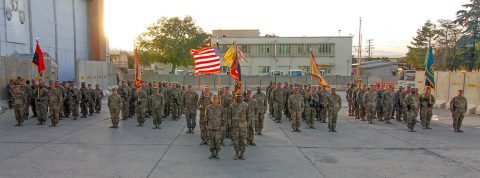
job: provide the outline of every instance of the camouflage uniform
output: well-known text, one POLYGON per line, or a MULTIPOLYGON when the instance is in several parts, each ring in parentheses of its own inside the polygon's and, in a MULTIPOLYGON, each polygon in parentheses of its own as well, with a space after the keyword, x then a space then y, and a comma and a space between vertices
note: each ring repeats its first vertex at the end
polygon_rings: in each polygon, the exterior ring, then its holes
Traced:
POLYGON ((254 106, 255 112, 255 114, 257 119, 255 124, 256 128, 255 129, 258 135, 262 135, 262 133, 264 122, 264 117, 266 112, 267 106, 267 98, 265 94, 261 92, 261 89, 257 89, 257 93, 253 95, 253 98, 256 99, 255 108, 254 106))
POLYGON ((353 107, 354 113, 353 113, 355 117, 355 119, 360 119, 360 104, 361 103, 357 102, 357 96, 359 92, 362 89, 358 88, 355 88, 352 92, 351 100, 353 103, 353 107))
POLYGON ((285 82, 284 91, 284 102, 285 100, 283 107, 283 111, 286 117, 289 118, 290 118, 290 113, 288 107, 288 99, 291 93, 291 88, 289 87, 287 82, 285 82))
POLYGON ((70 97, 68 96, 71 90, 71 88, 67 86, 64 86, 64 90, 63 91, 62 96, 64 100, 63 105, 63 110, 62 110, 64 114, 63 113, 64 117, 69 118, 70 114, 71 114, 70 105, 70 97))
POLYGON ((383 96, 385 92, 385 90, 381 88, 377 90, 376 91, 376 96, 377 94, 376 101, 376 110, 375 108, 376 113, 376 117, 379 121, 383 121, 383 115, 384 117, 383 108, 383 96))
POLYGON ((62 102, 63 100, 61 91, 57 89, 50 89, 48 93, 48 99, 49 99, 48 103, 49 107, 49 111, 50 111, 52 116, 51 121, 52 126, 56 127, 59 121, 59 115, 61 111, 60 109, 62 104, 62 102))
POLYGON ((280 123, 282 118, 282 108, 285 101, 284 100, 284 92, 282 88, 278 86, 272 92, 273 105, 274 109, 274 117, 277 123, 280 123))
POLYGON ((90 98, 91 98, 88 103, 89 112, 90 116, 93 115, 94 111, 95 113, 95 102, 97 99, 95 94, 95 90, 89 86, 88 91, 89 89, 90 98))
POLYGON ((78 110, 80 98, 80 90, 78 88, 74 87, 71 89, 70 90, 68 95, 67 95, 69 99, 67 100, 70 102, 69 105, 70 109, 69 109, 72 114, 72 115, 74 118, 75 121, 79 115, 79 110, 78 110))
POLYGON ((424 129, 430 129, 430 123, 432 116, 433 104, 434 106, 435 101, 435 97, 430 93, 423 93, 419 96, 420 106, 420 117, 421 125, 422 125, 424 129))
POLYGON ((266 90, 266 94, 268 101, 268 105, 269 115, 273 115, 273 99, 270 98, 272 92, 274 88, 272 85, 273 85, 272 81, 269 86, 268 86, 266 90))
POLYGON ((412 92, 415 92, 415 94, 408 94, 405 98, 404 103, 406 110, 407 127, 409 128, 411 132, 413 132, 417 120, 416 119, 418 115, 419 107, 419 99, 415 89, 413 89, 412 92))
MULTIPOLYGON (((248 104, 247 111, 247 119, 248 123, 247 130, 247 137, 246 135, 247 144, 252 145, 256 145, 254 141, 255 129, 255 124, 257 121, 257 119, 255 114, 255 110, 256 100, 253 98, 249 98, 247 97, 243 100, 248 104)), ((251 94, 250 92, 249 95, 251 94)))
POLYGON ((304 98, 301 94, 297 93, 294 93, 294 94, 290 96, 288 101, 289 105, 289 109, 291 113, 292 124, 292 128, 294 132, 298 132, 300 131, 299 126, 300 128, 300 118, 302 113, 305 108, 305 103, 304 98))
POLYGON ((353 116, 354 114, 354 103, 352 99, 353 92, 355 88, 355 87, 352 86, 354 85, 350 85, 350 86, 346 91, 346 99, 348 103, 348 114, 349 116, 353 116))
POLYGON ((200 120, 199 122, 200 126, 202 143, 200 144, 207 144, 208 138, 207 125, 205 115, 207 106, 211 104, 212 103, 211 98, 211 94, 209 91, 208 93, 204 92, 200 98, 198 102, 198 104, 200 112, 200 120))
POLYGON ((395 96, 395 92, 386 90, 388 91, 386 91, 383 92, 383 100, 381 103, 383 106, 383 120, 385 120, 385 123, 389 124, 391 123, 390 120, 393 116, 394 102, 395 96))
POLYGON ((45 90, 45 86, 42 85, 41 87, 38 87, 36 92, 34 96, 35 98, 37 114, 38 125, 44 125, 46 121, 48 110, 48 92, 46 88, 45 90))
POLYGON ((135 98, 135 105, 136 103, 135 110, 138 125, 136 125, 142 127, 145 121, 146 107, 148 103, 148 97, 147 93, 141 90, 136 90, 133 94, 133 95, 135 98))
POLYGON ((179 88, 173 87, 170 93, 171 100, 170 98, 170 102, 172 117, 172 119, 177 120, 178 120, 179 117, 181 113, 180 114, 181 96, 181 92, 179 88))
POLYGON ((450 110, 452 113, 453 123, 453 127, 455 132, 463 132, 460 128, 462 124, 462 122, 464 118, 464 114, 466 113, 467 109, 467 99, 463 96, 455 96, 450 102, 450 110))
POLYGON ((369 124, 372 124, 375 116, 376 102, 376 95, 375 91, 367 91, 364 95, 364 105, 366 116, 365 116, 367 119, 369 124))
POLYGON ((234 159, 244 159, 244 155, 246 143, 247 129, 248 123, 247 116, 248 110, 247 112, 248 104, 244 102, 233 102, 229 108, 229 112, 228 116, 232 123, 232 140, 236 154, 234 159), (239 154, 240 151, 240 156, 239 154))
POLYGON ((122 107, 122 102, 123 104, 122 98, 117 94, 113 94, 108 97, 108 107, 110 112, 110 116, 112 124, 111 128, 118 128, 119 119, 120 111, 122 107))
MULTIPOLYGON (((24 117, 25 111, 24 106, 25 108, 25 103, 29 102, 28 101, 28 98, 27 94, 22 91, 16 92, 15 90, 12 94, 12 103, 14 110, 15 116, 17 123, 15 126, 22 126, 24 121, 24 117)), ((19 87, 21 86, 16 86, 19 87)))
POLYGON ((122 99, 122 105, 121 112, 123 121, 124 120, 130 116, 130 101, 132 97, 131 94, 132 96, 131 92, 130 87, 126 86, 120 86, 118 90, 118 92, 122 99))
POLYGON ((221 132, 222 134, 221 145, 224 145, 224 141, 226 137, 231 138, 231 120, 228 119, 228 110, 232 101, 232 95, 227 91, 229 90, 225 90, 224 93, 219 96, 221 105, 222 105, 223 109, 222 116, 224 123, 223 122, 224 128, 223 126, 221 132))
MULTIPOLYGON (((155 129, 159 129, 162 122, 162 120, 165 102, 164 96, 160 93, 155 94, 155 91, 154 94, 151 95, 149 99, 149 103, 151 110, 152 117, 154 128, 155 129)), ((159 89, 155 89, 153 90, 157 90, 159 89)))
POLYGON ((402 113, 403 123, 406 124, 407 122, 407 109, 405 105, 405 99, 407 95, 411 92, 408 88, 407 90, 403 91, 400 95, 400 99, 402 107, 402 111, 403 115, 402 113))
POLYGON ((10 82, 7 87, 8 95, 8 104, 10 109, 14 108, 13 107, 13 94, 15 86, 16 86, 15 81, 14 79, 11 79, 10 82))
POLYGON ((188 91, 186 92, 185 92, 182 98, 183 98, 183 107, 186 119, 187 125, 187 126, 189 129, 190 130, 186 133, 192 133, 196 126, 196 118, 198 106, 197 104, 199 97, 197 93, 193 91, 188 91))
POLYGON ((396 121, 401 122, 402 120, 403 104, 402 104, 403 102, 401 96, 401 92, 402 94, 403 90, 402 88, 398 88, 400 89, 396 92, 395 93, 394 97, 394 101, 395 117, 396 121))
POLYGON ((90 102, 91 98, 89 91, 90 90, 83 85, 82 86, 80 89, 80 106, 81 110, 82 118, 86 118, 88 114, 88 103, 90 102))
POLYGON ((326 90, 324 89, 320 91, 319 99, 320 109, 320 114, 319 118, 322 123, 326 123, 327 118, 328 114, 328 101, 330 93, 326 90))
POLYGON ((367 91, 365 88, 358 90, 356 97, 356 101, 358 106, 358 116, 362 121, 366 121, 365 116, 366 118, 366 110, 364 100, 364 96, 367 91))
POLYGON ((334 93, 336 94, 331 93, 329 97, 328 112, 329 116, 328 121, 328 127, 330 132, 336 132, 336 125, 338 116, 338 112, 339 112, 342 106, 342 101, 341 97, 338 94, 334 93))
MULTIPOLYGON (((223 109, 223 107, 219 104, 212 104, 207 107, 205 116, 209 131, 207 132, 209 133, 210 151, 211 152, 210 159, 215 158, 219 159, 218 154, 218 153, 221 149, 220 146, 222 134, 221 133, 222 127, 224 127, 223 123, 224 123, 222 115, 223 109)), ((213 96, 216 97, 218 96, 213 96)))
POLYGON ((21 109, 24 109, 24 113, 23 118, 24 116, 25 120, 28 120, 29 112, 29 108, 31 96, 32 90, 30 86, 24 82, 23 81, 20 83, 21 87, 21 91, 23 91, 27 98, 27 100, 24 104, 24 107, 21 109))
POLYGON ((68 98, 66 96, 66 89, 56 81, 55 83, 56 87, 60 92, 62 96, 62 100, 59 106, 60 106, 59 115, 60 120, 62 120, 63 117, 65 117, 65 103, 68 98))
POLYGON ((305 114, 307 123, 309 127, 310 128, 314 129, 316 115, 315 104, 316 103, 318 102, 318 98, 317 94, 313 91, 311 91, 305 93, 305 99, 304 97, 305 103, 305 114))
POLYGON ((96 88, 94 91, 95 99, 95 109, 96 113, 100 113, 101 111, 101 104, 102 106, 101 100, 102 100, 104 96, 103 92, 100 88, 96 88))

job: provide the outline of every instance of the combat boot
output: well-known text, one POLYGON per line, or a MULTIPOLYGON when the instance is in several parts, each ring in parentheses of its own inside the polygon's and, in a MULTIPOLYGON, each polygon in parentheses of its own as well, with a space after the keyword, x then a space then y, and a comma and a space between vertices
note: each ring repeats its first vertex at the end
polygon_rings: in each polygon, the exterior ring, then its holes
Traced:
POLYGON ((239 159, 244 160, 245 160, 244 152, 243 150, 240 154, 239 159))
POLYGON ((218 151, 214 151, 216 152, 213 154, 215 154, 215 158, 217 159, 221 159, 220 158, 218 154, 218 151))
POLYGON ((234 160, 238 160, 239 158, 239 152, 237 150, 234 158, 234 160))
POLYGON ((115 128, 115 125, 111 125, 113 126, 110 126, 110 128, 115 128))
POLYGON ((207 158, 212 159, 216 157, 214 151, 211 151, 211 153, 209 157, 207 158))

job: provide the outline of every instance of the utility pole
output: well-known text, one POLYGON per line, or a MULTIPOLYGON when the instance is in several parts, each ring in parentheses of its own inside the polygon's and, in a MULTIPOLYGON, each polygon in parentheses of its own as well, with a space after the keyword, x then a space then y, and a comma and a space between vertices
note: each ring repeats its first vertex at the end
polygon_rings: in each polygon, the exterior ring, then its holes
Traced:
POLYGON ((367 41, 368 45, 367 47, 368 57, 369 61, 370 60, 372 56, 372 49, 374 49, 372 42, 373 42, 373 39, 368 39, 367 41))
POLYGON ((361 30, 362 24, 361 26, 362 22, 362 17, 360 17, 359 22, 359 32, 358 39, 359 37, 358 50, 358 59, 357 72, 356 77, 358 81, 360 78, 360 67, 362 56, 361 57, 362 53, 362 37, 361 30))

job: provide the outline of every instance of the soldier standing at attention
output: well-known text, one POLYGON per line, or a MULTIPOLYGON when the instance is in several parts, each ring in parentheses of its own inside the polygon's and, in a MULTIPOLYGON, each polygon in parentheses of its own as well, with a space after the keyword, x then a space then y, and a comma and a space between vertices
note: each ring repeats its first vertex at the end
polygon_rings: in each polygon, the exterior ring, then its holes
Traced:
POLYGON ((347 90, 346 91, 346 99, 348 103, 348 116, 352 116, 354 115, 353 112, 353 108, 354 108, 352 99, 352 95, 355 88, 354 85, 353 85, 349 83, 348 86, 347 90))
POLYGON ((143 127, 144 122, 145 122, 146 106, 148 103, 148 97, 146 92, 142 90, 142 86, 140 85, 133 94, 133 95, 135 98, 135 104, 136 116, 138 124, 137 126, 139 127, 143 127))
POLYGON ((171 99, 171 107, 172 119, 176 121, 178 120, 180 115, 181 115, 180 110, 181 95, 181 91, 178 84, 177 84, 173 86, 170 93, 171 99))
POLYGON ((16 120, 17 124, 14 126, 22 126, 24 121, 24 116, 25 112, 24 111, 25 103, 29 102, 28 101, 27 94, 26 94, 22 91, 21 90, 21 85, 16 85, 13 93, 12 94, 12 103, 14 110, 16 120))
POLYGON ((80 105, 82 117, 80 118, 87 118, 88 112, 88 105, 90 98, 89 91, 87 87, 86 89, 85 82, 83 82, 81 83, 80 94, 80 105))
POLYGON ((95 100, 97 99, 95 94, 95 90, 92 88, 91 84, 88 84, 88 90, 90 95, 90 99, 88 103, 89 113, 90 116, 92 116, 94 112, 95 104, 95 100))
POLYGON ((454 97, 450 102, 450 109, 452 113, 453 122, 454 132, 463 132, 460 128, 462 124, 462 122, 464 118, 464 114, 466 113, 467 109, 467 100, 463 95, 463 90, 458 90, 457 92, 457 96, 454 97))
POLYGON ((121 112, 122 116, 122 120, 126 120, 130 116, 130 112, 129 110, 130 108, 131 92, 130 88, 124 80, 122 83, 122 85, 119 89, 119 94, 122 99, 122 103, 123 101, 121 112))
POLYGON ((360 83, 356 84, 359 85, 353 90, 352 94, 351 99, 353 103, 353 113, 355 117, 355 119, 360 119, 359 111, 360 105, 357 101, 357 96, 359 92, 361 89, 361 85, 360 83))
POLYGON ((95 109, 96 113, 100 113, 101 109, 101 101, 104 97, 103 91, 100 89, 98 84, 96 84, 94 93, 95 95, 95 109))
POLYGON ((198 107, 197 102, 199 99, 199 97, 197 93, 193 91, 192 90, 192 86, 190 83, 187 88, 187 90, 184 94, 182 98, 183 98, 183 107, 186 119, 188 129, 187 133, 192 133, 196 126, 196 121, 197 109, 198 107))
POLYGON ((46 88, 45 90, 45 86, 43 81, 41 81, 36 89, 35 94, 34 92, 34 97, 36 104, 38 125, 45 125, 47 115, 48 111, 48 92, 46 88))
POLYGON ((273 99, 270 98, 272 92, 275 87, 275 83, 274 82, 270 82, 270 84, 267 88, 266 91, 266 95, 268 100, 268 104, 269 108, 268 106, 269 114, 271 116, 273 116, 273 99))
POLYGON ((250 145, 256 146, 256 143, 254 142, 255 128, 256 128, 255 124, 257 121, 257 119, 255 113, 255 108, 254 110, 257 101, 253 98, 252 97, 252 92, 251 90, 247 90, 247 92, 246 96, 244 100, 248 105, 247 110, 247 122, 248 120, 247 134, 246 141, 247 139, 247 144, 250 145))
POLYGON ((112 91, 112 96, 111 94, 108 98, 108 106, 110 113, 110 117, 112 122, 112 126, 109 128, 118 128, 119 119, 120 111, 122 107, 122 99, 118 94, 117 88, 113 88, 112 91))
POLYGON ((14 108, 13 107, 13 96, 16 85, 16 83, 15 79, 10 79, 10 82, 7 87, 8 93, 8 104, 10 109, 14 108))
POLYGON ((331 94, 327 91, 325 86, 321 86, 322 90, 320 91, 319 100, 321 110, 320 115, 320 121, 323 123, 327 123, 328 110, 329 94, 331 94))
POLYGON ((362 84, 362 86, 360 90, 359 90, 357 94, 357 98, 356 98, 359 108, 358 113, 361 120, 362 121, 366 121, 365 116, 366 118, 366 111, 364 99, 364 96, 367 91, 367 84, 362 84))
POLYGON ((331 93, 329 97, 329 102, 328 107, 329 111, 328 112, 329 116, 328 123, 329 132, 336 132, 336 125, 338 116, 338 112, 339 112, 342 106, 342 101, 340 96, 336 93, 336 89, 332 87, 331 92, 331 93))
POLYGON ((415 125, 417 121, 416 119, 418 115, 419 107, 418 89, 414 88, 410 90, 412 92, 406 96, 405 99, 404 104, 405 102, 407 121, 407 127, 409 128, 409 132, 415 132, 414 129, 415 125))
POLYGON ((305 103, 304 98, 299 92, 299 88, 295 88, 294 90, 294 94, 290 96, 288 101, 289 105, 290 106, 288 106, 291 113, 292 122, 292 126, 293 132, 301 132, 300 128, 299 130, 300 125, 300 121, 301 115, 305 107, 305 103))
POLYGON ((63 100, 61 91, 57 89, 55 84, 52 82, 50 82, 50 90, 48 93, 48 101, 49 111, 50 111, 52 116, 51 119, 51 123, 50 127, 57 127, 57 125, 59 121, 59 117, 61 105, 63 100))
POLYGON ((231 138, 231 120, 228 119, 228 111, 229 107, 232 102, 233 98, 229 91, 230 90, 229 87, 224 87, 223 92, 223 93, 220 97, 219 95, 220 102, 223 108, 222 117, 224 122, 223 125, 221 132, 222 134, 221 143, 219 143, 223 146, 225 145, 224 142, 225 138, 231 138))
POLYGON ((395 118, 397 122, 402 122, 402 118, 403 104, 402 104, 403 102, 401 98, 401 94, 403 91, 403 87, 401 86, 400 85, 397 92, 395 92, 394 99, 394 106, 395 118))
POLYGON ((65 82, 63 86, 63 88, 64 88, 62 97, 64 98, 63 106, 63 110, 60 112, 63 112, 65 118, 69 118, 70 114, 71 114, 70 105, 70 97, 68 96, 71 90, 70 84, 69 82, 65 82))
POLYGON ((378 120, 379 121, 384 121, 383 118, 384 113, 383 112, 383 104, 382 106, 383 100, 383 96, 385 91, 382 85, 383 84, 379 84, 376 91, 376 96, 377 94, 376 101, 376 110, 375 108, 376 113, 376 117, 378 120))
POLYGON ((385 124, 391 124, 390 120, 393 116, 394 102, 395 98, 395 94, 393 86, 385 85, 386 89, 383 94, 383 101, 381 102, 383 106, 383 114, 385 122, 385 124))
POLYGON ((433 105, 435 104, 435 97, 432 95, 431 94, 430 87, 426 86, 423 91, 423 93, 419 96, 420 106, 420 119, 423 129, 431 129, 430 127, 430 123, 432 116, 433 105))
POLYGON ((318 97, 314 90, 312 86, 309 86, 306 92, 305 93, 305 99, 304 97, 305 103, 305 114, 307 123, 310 129, 315 129, 314 124, 315 126, 315 114, 316 116, 315 103, 319 102, 318 101, 318 97))
POLYGON ((151 129, 160 129, 160 126, 162 122, 163 111, 164 111, 165 100, 162 94, 160 93, 159 88, 155 87, 154 86, 152 96, 150 96, 150 101, 149 101, 151 108, 152 118, 154 127, 151 129))
POLYGON ((368 121, 368 124, 373 124, 373 120, 375 116, 376 102, 376 97, 377 95, 375 91, 375 85, 371 85, 369 89, 371 89, 365 93, 364 96, 363 100, 364 100, 365 109, 366 117, 368 121))
POLYGON ((272 92, 272 96, 274 108, 274 117, 276 121, 276 123, 281 123, 282 115, 282 109, 284 102, 287 102, 284 99, 284 92, 282 88, 281 87, 281 82, 278 82, 275 89, 272 92))
POLYGON ((26 121, 27 119, 28 121, 29 111, 30 102, 32 91, 31 87, 21 78, 20 77, 20 81, 21 91, 27 96, 27 100, 24 104, 25 106, 23 107, 24 111, 24 115, 22 115, 26 121))
POLYGON ((230 120, 232 121, 232 140, 234 147, 236 153, 234 158, 235 160, 239 159, 243 160, 245 159, 244 152, 245 152, 247 129, 248 122, 247 119, 247 112, 248 104, 244 102, 243 101, 242 94, 237 92, 235 102, 231 104, 228 115, 230 120))
POLYGON ((256 101, 255 106, 255 115, 257 119, 255 125, 256 128, 255 129, 257 135, 262 135, 262 133, 264 122, 264 117, 266 112, 267 106, 267 98, 265 94, 261 92, 261 87, 257 87, 257 93, 253 95, 253 97, 256 101))
POLYGON ((289 86, 288 82, 285 82, 284 85, 283 89, 284 91, 284 102, 285 100, 283 107, 283 111, 286 117, 289 118, 290 118, 290 114, 288 108, 288 98, 290 95, 291 88, 289 86))
POLYGON ((224 126, 223 123, 224 123, 222 115, 223 109, 223 108, 220 104, 220 103, 219 99, 217 95, 213 95, 212 100, 212 104, 208 105, 206 110, 206 114, 205 116, 206 118, 209 131, 207 132, 209 133, 210 149, 211 154, 208 159, 212 159, 214 158, 219 159, 218 153, 220 150, 220 144, 222 137, 221 131, 224 126))
POLYGON ((67 99, 65 90, 64 86, 61 85, 58 80, 56 82, 55 80, 55 85, 57 90, 59 90, 62 95, 62 99, 63 99, 60 104, 60 110, 59 115, 59 117, 61 121, 64 116, 65 118, 64 109, 65 105, 64 104, 66 99, 67 99))
POLYGON ((212 96, 210 92, 209 87, 207 86, 202 93, 202 95, 199 100, 198 102, 198 106, 200 111, 200 121, 199 121, 201 133, 201 137, 202 141, 200 144, 201 145, 207 144, 208 146, 208 141, 207 124, 205 116, 207 106, 211 104, 212 102, 211 98, 212 96))
POLYGON ((30 97, 29 102, 29 104, 31 108, 33 115, 32 117, 38 117, 35 101, 34 96, 34 91, 35 93, 37 86, 38 88, 38 84, 37 80, 32 80, 32 85, 30 85, 31 91, 31 93, 28 93, 29 97, 30 97))
POLYGON ((406 90, 404 91, 400 94, 400 98, 402 103, 402 110, 403 108, 402 113, 403 123, 406 124, 407 122, 407 108, 405 106, 405 99, 407 95, 411 93, 411 89, 410 85, 407 85, 406 90))
POLYGON ((74 118, 74 120, 77 120, 77 118, 79 115, 79 110, 78 110, 80 98, 80 91, 73 82, 72 84, 71 82, 72 87, 69 91, 69 94, 67 95, 69 99, 68 99, 70 103, 69 102, 70 109, 69 109, 72 114, 72 115, 74 118))
POLYGON ((136 91, 135 85, 133 81, 129 81, 128 92, 129 90, 128 98, 128 103, 129 109, 128 107, 127 118, 129 118, 134 117, 136 109, 136 102, 135 104, 136 99, 134 95, 133 96, 134 91, 136 91))

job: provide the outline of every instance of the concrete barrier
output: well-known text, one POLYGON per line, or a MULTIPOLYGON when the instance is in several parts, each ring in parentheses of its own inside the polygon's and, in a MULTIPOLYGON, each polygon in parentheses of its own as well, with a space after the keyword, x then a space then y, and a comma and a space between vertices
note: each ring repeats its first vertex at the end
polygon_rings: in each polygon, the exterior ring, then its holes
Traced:
POLYGON ((465 76, 465 72, 450 72, 450 80, 449 85, 446 85, 450 87, 448 94, 448 101, 445 108, 448 109, 450 109, 450 101, 456 94, 457 90, 462 89, 464 89, 465 76))
POLYGON ((436 83, 436 88, 433 93, 436 99, 436 102, 434 106, 436 108, 445 108, 448 101, 449 101, 450 79, 450 72, 437 72, 435 73, 436 83))
POLYGON ((478 107, 480 103, 480 73, 476 72, 467 72, 465 75, 464 92, 464 96, 467 98, 468 102, 469 113, 480 114, 480 107, 478 107))

